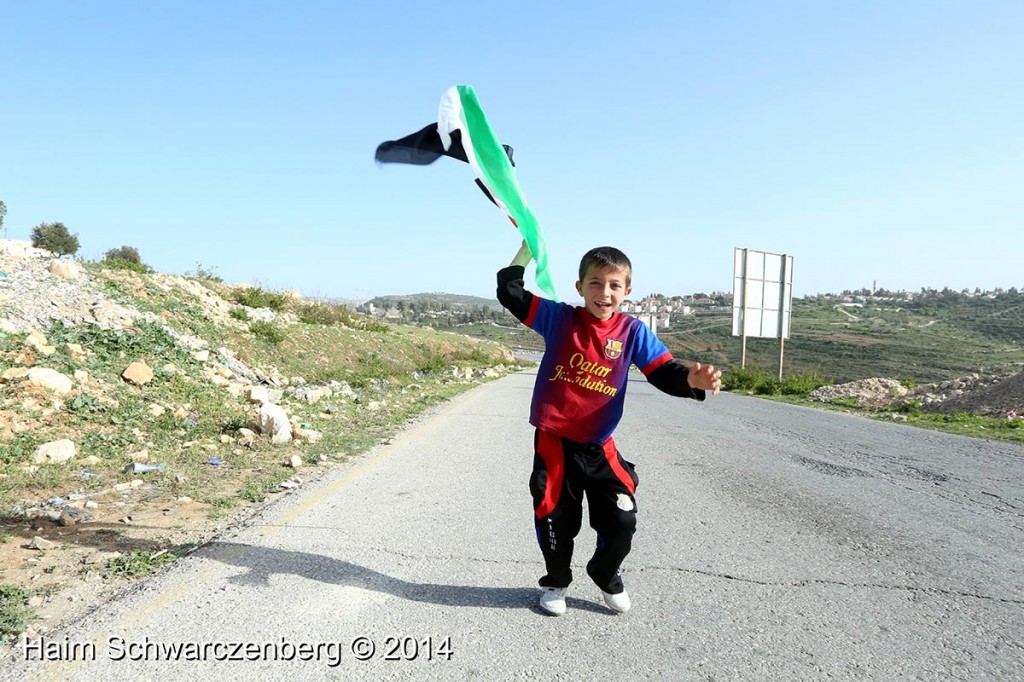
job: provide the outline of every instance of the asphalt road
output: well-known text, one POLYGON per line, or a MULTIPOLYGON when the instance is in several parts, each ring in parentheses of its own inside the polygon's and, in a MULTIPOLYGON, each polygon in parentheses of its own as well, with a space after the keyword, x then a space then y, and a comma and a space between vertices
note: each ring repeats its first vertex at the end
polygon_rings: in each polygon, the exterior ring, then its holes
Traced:
POLYGON ((639 377, 631 383, 617 443, 639 473, 639 529, 623 574, 635 608, 622 616, 607 610, 582 570, 594 534, 585 523, 577 549, 579 571, 563 618, 546 616, 535 607, 542 562, 534 537, 528 488, 533 433, 526 420, 533 375, 526 372, 473 390, 421 420, 395 439, 313 486, 270 506, 250 522, 63 632, 50 633, 46 653, 76 660, 39 660, 40 648, 5 663, 0 678, 52 680, 505 679, 829 680, 1024 680, 1024 449, 733 395, 720 395, 702 404, 662 396, 639 377))

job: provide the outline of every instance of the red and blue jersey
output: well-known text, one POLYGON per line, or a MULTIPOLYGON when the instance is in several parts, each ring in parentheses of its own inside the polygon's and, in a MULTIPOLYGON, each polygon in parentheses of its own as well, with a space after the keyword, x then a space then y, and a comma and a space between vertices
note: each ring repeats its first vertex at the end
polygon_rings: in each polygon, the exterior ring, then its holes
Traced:
POLYGON ((550 301, 534 295, 523 323, 544 337, 546 348, 538 373, 532 400, 530 422, 538 428, 578 442, 603 444, 612 434, 622 415, 630 365, 635 364, 646 376, 672 359, 670 352, 651 330, 636 318, 615 312, 609 320, 600 320, 583 308, 550 301))

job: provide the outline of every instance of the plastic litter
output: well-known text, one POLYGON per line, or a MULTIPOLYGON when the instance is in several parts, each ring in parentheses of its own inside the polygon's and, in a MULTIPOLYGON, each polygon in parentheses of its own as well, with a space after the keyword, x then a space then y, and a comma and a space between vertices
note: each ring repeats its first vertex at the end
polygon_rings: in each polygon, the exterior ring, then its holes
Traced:
POLYGON ((133 464, 126 466, 124 470, 127 473, 145 473, 157 471, 164 471, 165 463, 155 464, 133 463, 133 464))
POLYGON ((48 500, 48 503, 53 506, 62 506, 64 503, 64 499, 60 497, 55 497, 48 500))
POLYGON ((223 463, 219 458, 219 457, 214 456, 209 458, 208 463, 212 465, 220 465, 223 463))

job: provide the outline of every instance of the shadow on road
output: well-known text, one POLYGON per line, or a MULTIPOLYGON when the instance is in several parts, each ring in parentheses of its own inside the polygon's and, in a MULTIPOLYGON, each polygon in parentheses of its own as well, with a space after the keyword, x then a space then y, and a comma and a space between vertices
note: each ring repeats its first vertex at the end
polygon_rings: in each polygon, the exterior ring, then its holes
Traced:
MULTIPOLYGON (((212 542, 196 552, 196 556, 202 556, 224 563, 246 569, 245 573, 231 577, 229 582, 245 585, 266 585, 271 576, 277 574, 293 574, 311 580, 337 585, 350 586, 392 595, 403 599, 445 606, 520 609, 529 609, 542 613, 537 604, 538 590, 533 588, 505 587, 489 587, 411 582, 390 576, 357 564, 312 553, 284 550, 230 542, 212 542)), ((609 610, 594 602, 569 598, 571 608, 596 612, 605 615, 614 615, 609 610)))

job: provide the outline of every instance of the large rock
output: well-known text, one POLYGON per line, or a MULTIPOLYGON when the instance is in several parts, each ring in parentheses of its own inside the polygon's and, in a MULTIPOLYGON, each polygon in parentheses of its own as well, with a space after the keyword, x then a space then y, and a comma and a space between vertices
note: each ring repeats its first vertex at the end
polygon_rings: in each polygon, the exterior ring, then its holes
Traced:
POLYGON ((37 367, 29 369, 27 373, 27 380, 29 385, 38 386, 59 394, 65 394, 70 393, 73 387, 73 381, 65 375, 50 368, 37 367))
POLYGON ((287 443, 291 441, 292 437, 291 425, 283 408, 278 405, 271 403, 266 403, 261 406, 259 413, 260 425, 261 432, 271 436, 272 443, 287 443))
POLYGON ((144 362, 139 361, 131 363, 122 374, 123 378, 131 383, 138 385, 143 385, 149 382, 153 379, 154 374, 151 368, 144 362))
POLYGON ((70 279, 78 279, 82 274, 80 266, 76 262, 58 259, 54 259, 49 263, 48 268, 49 272, 55 276, 70 279))
POLYGON ((74 442, 68 439, 63 439, 43 444, 37 447, 32 454, 32 460, 34 464, 57 463, 67 462, 75 457, 76 453, 76 447, 74 442))

